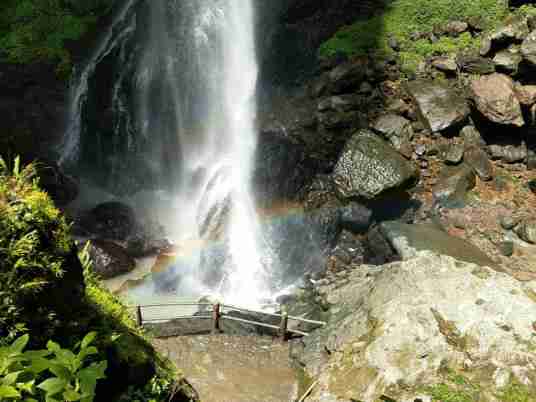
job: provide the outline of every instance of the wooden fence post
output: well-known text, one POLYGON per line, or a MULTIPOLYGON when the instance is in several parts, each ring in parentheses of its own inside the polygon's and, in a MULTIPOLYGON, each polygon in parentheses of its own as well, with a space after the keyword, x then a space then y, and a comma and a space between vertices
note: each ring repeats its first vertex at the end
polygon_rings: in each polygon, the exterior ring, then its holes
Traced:
POLYGON ((213 305, 213 324, 212 333, 217 335, 220 331, 220 325, 221 311, 221 307, 220 303, 217 303, 213 305))
POLYGON ((142 318, 141 306, 137 305, 139 306, 136 306, 136 320, 137 326, 141 327, 143 323, 142 318))
POLYGON ((287 339, 288 319, 288 314, 286 310, 283 310, 282 313, 281 321, 279 331, 279 337, 281 341, 285 342, 287 339))

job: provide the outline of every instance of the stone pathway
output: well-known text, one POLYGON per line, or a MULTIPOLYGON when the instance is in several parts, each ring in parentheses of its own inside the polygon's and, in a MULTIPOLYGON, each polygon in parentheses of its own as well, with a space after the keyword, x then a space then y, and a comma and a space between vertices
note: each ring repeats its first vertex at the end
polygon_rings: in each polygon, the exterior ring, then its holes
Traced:
POLYGON ((152 342, 158 350, 173 361, 199 393, 200 399, 204 402, 291 402, 297 399, 297 393, 298 387, 296 373, 291 366, 288 345, 266 337, 220 335, 206 336, 177 337, 162 339, 156 339, 152 342))

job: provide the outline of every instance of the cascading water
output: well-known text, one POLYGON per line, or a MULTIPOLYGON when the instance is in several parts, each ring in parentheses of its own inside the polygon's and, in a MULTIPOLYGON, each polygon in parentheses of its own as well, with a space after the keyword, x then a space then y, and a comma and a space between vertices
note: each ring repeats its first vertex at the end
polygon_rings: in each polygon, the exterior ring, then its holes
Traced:
MULTIPOLYGON (((91 184, 88 188, 107 189, 112 195, 105 198, 126 201, 144 214, 148 213, 164 224, 177 245, 177 259, 166 271, 153 273, 150 280, 128 293, 131 298, 192 297, 214 294, 228 302, 252 307, 272 298, 280 291, 299 282, 306 272, 318 270, 323 264, 323 253, 333 235, 320 220, 320 238, 313 232, 308 217, 297 214, 259 220, 252 188, 257 136, 255 121, 258 66, 256 58, 254 0, 124 0, 124 4, 98 47, 74 81, 68 127, 62 149, 62 162, 91 184)), ((93 200, 93 207, 103 197, 93 200)))
MULTIPOLYGON (((226 244, 225 259, 219 291, 226 300, 243 304, 253 304, 268 296, 261 250, 259 244, 261 237, 254 201, 250 188, 256 143, 255 114, 255 96, 257 73, 254 32, 254 14, 251 0, 197 0, 189 5, 193 17, 189 32, 182 32, 182 41, 178 42, 158 36, 167 64, 165 68, 169 86, 174 89, 174 98, 182 162, 179 185, 182 202, 186 207, 180 217, 184 237, 204 235, 201 224, 215 218, 214 211, 220 211, 216 219, 225 219, 223 238, 226 244), (186 86, 195 88, 195 94, 186 86)), ((188 15, 184 6, 176 10, 183 15, 188 15)), ((152 6, 158 9, 155 14, 160 16, 161 11, 157 2, 152 6)), ((209 230, 207 237, 212 235, 209 230)))
POLYGON ((100 39, 98 47, 94 50, 81 70, 79 74, 74 73, 71 89, 66 131, 65 131, 62 142, 59 147, 60 155, 59 161, 60 165, 75 163, 79 157, 81 136, 82 136, 82 110, 87 98, 88 86, 88 82, 98 63, 112 51, 118 43, 135 30, 135 18, 129 18, 129 12, 131 11, 136 0, 127 0, 117 13, 111 25, 100 39), (121 25, 119 35, 115 30, 121 25), (125 21, 130 22, 124 26, 125 21))

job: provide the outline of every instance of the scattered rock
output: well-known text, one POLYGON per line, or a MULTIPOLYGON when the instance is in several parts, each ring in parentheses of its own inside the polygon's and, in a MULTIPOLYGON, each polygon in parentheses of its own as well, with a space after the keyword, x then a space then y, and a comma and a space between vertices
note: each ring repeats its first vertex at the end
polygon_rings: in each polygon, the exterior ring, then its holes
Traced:
POLYGON ((514 253, 514 242, 512 241, 504 241, 499 243, 498 248, 498 249, 502 256, 511 257, 514 253))
POLYGON ((118 245, 112 242, 101 240, 92 240, 89 252, 95 273, 102 279, 110 279, 120 275, 125 274, 133 270, 136 265, 135 260, 129 256, 126 250, 118 245))
POLYGON ((504 215, 506 216, 501 216, 499 219, 499 223, 503 229, 507 230, 511 230, 515 228, 515 227, 519 222, 521 220, 510 215, 504 215))
POLYGON ((536 64, 536 29, 529 34, 523 42, 521 46, 521 52, 525 60, 526 60, 532 64, 536 64))
POLYGON ((397 99, 390 100, 386 108, 388 111, 399 115, 407 115, 410 111, 410 105, 403 100, 399 98, 395 98, 397 99))
POLYGON ((340 94, 351 90, 357 88, 364 78, 366 68, 362 63, 355 61, 350 61, 339 65, 328 73, 329 82, 328 87, 328 91, 333 94, 340 94))
POLYGON ((536 152, 532 150, 528 150, 527 155, 527 169, 530 170, 536 170, 536 152))
POLYGON ((518 146, 512 145, 506 145, 504 146, 496 144, 491 144, 488 148, 491 155, 492 159, 501 160, 507 163, 512 163, 521 162, 525 160, 527 156, 527 148, 524 143, 518 146))
POLYGON ((366 251, 362 241, 354 234, 348 231, 343 231, 339 236, 337 242, 328 259, 328 270, 332 272, 339 272, 347 270, 353 266, 358 266, 364 263, 366 251))
POLYGON ((440 57, 435 57, 431 62, 432 66, 440 71, 452 73, 457 71, 458 67, 455 58, 446 56, 438 56, 440 57))
POLYGON ((528 219, 521 222, 516 228, 516 232, 519 237, 523 240, 527 242, 532 244, 536 244, 536 220, 532 219, 528 219))
POLYGON ((331 96, 323 99, 318 102, 318 111, 322 112, 332 110, 341 112, 345 112, 358 109, 362 103, 362 98, 356 95, 349 94, 351 95, 341 95, 331 96))
POLYGON ((497 70, 514 75, 518 72, 520 64, 523 58, 520 53, 509 50, 503 50, 505 51, 498 52, 493 59, 494 64, 495 63, 497 70))
POLYGON ((536 102, 536 85, 523 85, 519 83, 516 83, 514 89, 517 97, 521 104, 528 106, 533 106, 536 102))
POLYGON ((464 72, 471 74, 476 74, 481 75, 495 73, 495 65, 492 60, 475 55, 471 54, 462 54, 457 56, 457 63, 460 69, 464 72))
POLYGON ((317 116, 318 122, 325 128, 329 130, 338 129, 350 128, 355 126, 359 124, 361 117, 360 113, 355 111, 340 112, 336 111, 325 111, 327 112, 318 113, 317 116))
POLYGON ((445 32, 451 36, 452 36, 456 37, 465 32, 468 30, 469 26, 466 22, 460 21, 450 21, 445 27, 445 32))
POLYGON ((484 37, 481 44, 480 53, 483 56, 487 55, 492 49, 494 47, 513 40, 518 41, 524 40, 529 34, 529 29, 527 19, 522 17, 520 18, 514 17, 509 19, 506 23, 496 29, 484 37))
POLYGON ((455 165, 461 163, 461 162, 463 158, 465 149, 463 144, 450 144, 447 148, 447 149, 444 155, 444 161, 448 164, 453 164, 455 165))
POLYGON ((530 189, 532 193, 536 194, 536 180, 530 180, 527 184, 529 189, 530 189))
POLYGON ((472 81, 471 86, 475 103, 478 110, 486 117, 493 122, 501 124, 514 125, 520 127, 525 124, 522 113, 520 104, 515 94, 513 82, 511 78, 503 74, 496 73, 487 76, 483 76, 472 81))
POLYGON ((473 126, 466 126, 461 130, 460 135, 463 139, 465 148, 468 148, 474 146, 479 147, 484 147, 486 144, 483 139, 479 131, 473 126))
POLYGON ((372 93, 374 89, 372 85, 369 82, 365 81, 360 85, 359 90, 359 92, 364 94, 368 94, 372 93))
POLYGON ((381 116, 372 123, 371 128, 376 132, 380 134, 390 142, 392 146, 402 154, 408 158, 410 158, 413 151, 411 144, 411 141, 413 137, 413 129, 410 121, 400 116, 392 114, 387 114, 381 116))
POLYGON ((343 229, 351 231, 353 233, 364 233, 368 230, 372 223, 372 211, 368 208, 356 202, 351 202, 344 206, 345 207, 340 207, 341 215, 341 226, 343 229))
POLYGON ((389 47, 395 51, 399 51, 400 50, 400 46, 398 41, 395 37, 391 36, 390 38, 389 36, 388 43, 389 47))
POLYGON ((442 177, 439 181, 433 188, 433 194, 434 204, 439 204, 445 206, 459 206, 464 204, 467 192, 474 188, 476 184, 476 176, 472 168, 464 163, 458 167, 445 167, 441 175, 442 177))
POLYGON ((493 178, 493 166, 490 161, 488 156, 485 151, 479 148, 473 146, 468 148, 465 150, 464 159, 467 164, 472 167, 475 172, 480 178, 481 180, 488 181, 493 178))
POLYGON ((469 108, 466 101, 457 95, 454 91, 444 84, 436 82, 423 80, 416 80, 406 84, 406 90, 411 95, 415 102, 417 107, 419 116, 424 125, 433 132, 439 132, 450 128, 464 122, 469 114, 469 108))
POLYGON ((371 199, 390 189, 405 189, 412 186, 417 180, 418 172, 414 165, 407 161, 383 140, 369 130, 360 130, 348 141, 334 170, 333 176, 337 191, 343 198, 362 197, 371 199))

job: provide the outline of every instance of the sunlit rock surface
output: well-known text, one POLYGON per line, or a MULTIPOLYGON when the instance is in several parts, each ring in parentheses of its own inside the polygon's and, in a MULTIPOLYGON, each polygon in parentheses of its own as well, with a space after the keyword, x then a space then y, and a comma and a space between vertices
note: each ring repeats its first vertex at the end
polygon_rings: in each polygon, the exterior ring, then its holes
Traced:
POLYGON ((393 148, 378 136, 367 130, 359 130, 348 142, 335 168, 334 179, 338 191, 344 198, 356 197, 373 198, 389 189, 403 189, 411 186, 417 179, 418 173, 414 166, 406 160, 393 148))
POLYGON ((423 396, 422 385, 438 381, 441 368, 447 366, 453 370, 463 369, 468 377, 478 376, 484 398, 514 378, 536 390, 535 343, 536 307, 535 282, 523 284, 503 273, 429 252, 421 252, 413 259, 380 267, 359 266, 348 277, 319 289, 331 313, 328 326, 305 339, 303 350, 294 350, 310 377, 319 381, 309 400, 313 402, 348 402, 356 400, 371 402, 384 395, 399 401, 410 401, 423 396))

